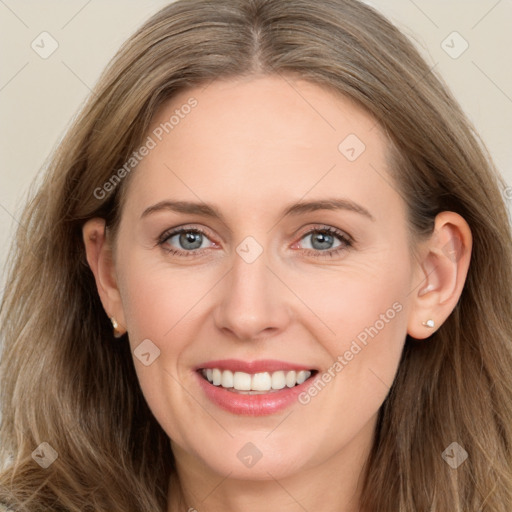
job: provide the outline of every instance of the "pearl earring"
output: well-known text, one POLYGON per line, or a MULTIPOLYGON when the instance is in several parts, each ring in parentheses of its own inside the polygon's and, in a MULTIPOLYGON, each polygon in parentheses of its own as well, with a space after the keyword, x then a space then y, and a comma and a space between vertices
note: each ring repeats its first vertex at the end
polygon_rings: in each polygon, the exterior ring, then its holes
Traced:
POLYGON ((422 322, 422 326, 423 325, 430 328, 434 328, 435 324, 434 320, 430 319, 425 322, 422 322))
POLYGON ((122 335, 122 333, 118 331, 119 325, 117 321, 116 321, 114 317, 110 317, 111 322, 113 327, 113 334, 115 338, 120 338, 122 335))

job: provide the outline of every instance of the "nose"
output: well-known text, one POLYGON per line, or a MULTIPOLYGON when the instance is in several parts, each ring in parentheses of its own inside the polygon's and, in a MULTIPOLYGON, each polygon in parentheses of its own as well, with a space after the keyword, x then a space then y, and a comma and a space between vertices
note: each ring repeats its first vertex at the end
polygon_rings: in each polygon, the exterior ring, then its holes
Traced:
POLYGON ((293 295, 275 270, 270 268, 265 251, 254 261, 250 263, 235 253, 233 266, 231 270, 223 281, 222 296, 215 310, 214 318, 218 328, 232 337, 244 341, 250 341, 277 335, 285 330, 291 319, 291 305, 290 301, 293 295))

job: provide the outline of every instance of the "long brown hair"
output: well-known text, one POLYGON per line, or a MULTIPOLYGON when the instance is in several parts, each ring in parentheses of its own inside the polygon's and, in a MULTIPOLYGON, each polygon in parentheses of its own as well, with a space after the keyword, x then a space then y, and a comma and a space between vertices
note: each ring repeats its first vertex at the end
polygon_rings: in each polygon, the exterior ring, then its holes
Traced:
POLYGON ((509 220, 501 192, 505 185, 484 146, 451 94, 404 35, 372 8, 355 0, 180 0, 159 11, 126 42, 104 72, 89 99, 48 164, 43 179, 25 209, 11 252, 7 284, 0 311, 3 347, 1 364, 0 499, 23 511, 166 511, 169 477, 175 470, 169 439, 151 413, 139 387, 128 343, 113 339, 112 328, 99 300, 93 276, 86 262, 80 227, 88 218, 105 217, 114 233, 121 213, 121 196, 129 180, 125 179, 100 201, 94 191, 110 180, 144 140, 152 117, 160 106, 179 91, 214 80, 258 73, 298 76, 350 97, 372 114, 389 136, 396 184, 407 205, 411 233, 418 238, 431 234, 436 213, 452 210, 466 218, 473 235, 473 254, 466 283, 455 310, 427 343, 406 342, 396 379, 379 413, 374 445, 366 466, 361 508, 370 512, 454 511, 461 512, 510 512, 512 504, 512 243, 509 220), (44 471, 34 460, 31 453, 45 441, 59 454, 56 460, 44 471), (454 441, 467 451, 468 459, 455 470, 440 455, 454 441))

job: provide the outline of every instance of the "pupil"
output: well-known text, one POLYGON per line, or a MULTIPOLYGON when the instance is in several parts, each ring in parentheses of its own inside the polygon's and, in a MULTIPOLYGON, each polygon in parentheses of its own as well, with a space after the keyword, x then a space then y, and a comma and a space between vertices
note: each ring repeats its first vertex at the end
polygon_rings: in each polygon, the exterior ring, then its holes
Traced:
POLYGON ((327 247, 324 245, 318 248, 324 249, 329 248, 328 245, 333 242, 332 241, 332 235, 323 233, 317 233, 313 238, 315 241, 315 238, 320 241, 320 244, 327 244, 327 247))
POLYGON ((186 232, 181 234, 180 238, 180 242, 184 248, 195 249, 201 246, 201 241, 200 239, 201 233, 186 232), (191 243, 193 245, 194 241, 199 241, 199 244, 195 247, 191 247, 186 244, 191 243))

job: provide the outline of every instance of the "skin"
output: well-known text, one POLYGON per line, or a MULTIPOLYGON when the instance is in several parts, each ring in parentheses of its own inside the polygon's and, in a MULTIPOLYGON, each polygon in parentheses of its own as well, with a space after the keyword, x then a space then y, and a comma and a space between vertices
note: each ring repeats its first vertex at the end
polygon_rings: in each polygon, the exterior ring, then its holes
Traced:
MULTIPOLYGON (((116 246, 105 235, 103 219, 91 219, 82 228, 87 255, 106 314, 116 317, 122 333, 127 331, 132 351, 147 338, 160 349, 160 356, 148 367, 133 359, 145 398, 158 421, 171 438, 181 487, 171 478, 169 509, 208 511, 315 510, 343 512, 360 511, 358 479, 371 446, 377 415, 395 376, 407 333, 418 340, 428 338, 451 313, 461 294, 469 264, 472 239, 468 224, 455 212, 443 212, 437 216, 434 234, 417 247, 419 256, 412 255, 404 201, 393 185, 386 162, 387 140, 373 118, 350 101, 309 82, 263 76, 212 82, 208 87, 183 91, 160 109, 148 134, 192 96, 199 104, 141 162, 131 176, 116 246), (261 417, 243 417, 220 409, 204 395, 191 368, 204 361, 224 358, 284 360, 326 370, 348 350, 353 340, 398 301, 402 308, 307 405, 296 403, 282 412, 261 417), (199 227, 206 231, 196 257, 172 255, 155 242, 165 231, 178 226, 199 227), (282 211, 290 203, 343 196, 369 210, 374 220, 352 210, 320 210, 283 218, 282 211), (140 219, 145 208, 167 199, 212 203, 221 211, 224 221, 194 214, 159 211, 140 219), (353 245, 330 257, 324 253, 344 245, 336 236, 324 246, 309 230, 333 226, 354 239, 353 245), (352 163, 337 148, 348 134, 355 134, 367 147, 352 163), (264 250, 250 265, 235 250, 250 235, 264 250), (236 455, 247 442, 254 443, 263 457, 248 469, 236 455), (435 330, 421 324, 428 319, 436 320, 435 330), (456 248, 458 257, 451 256, 446 248, 456 248)), ((191 249, 175 236, 166 240, 166 246, 185 252, 191 249)))

